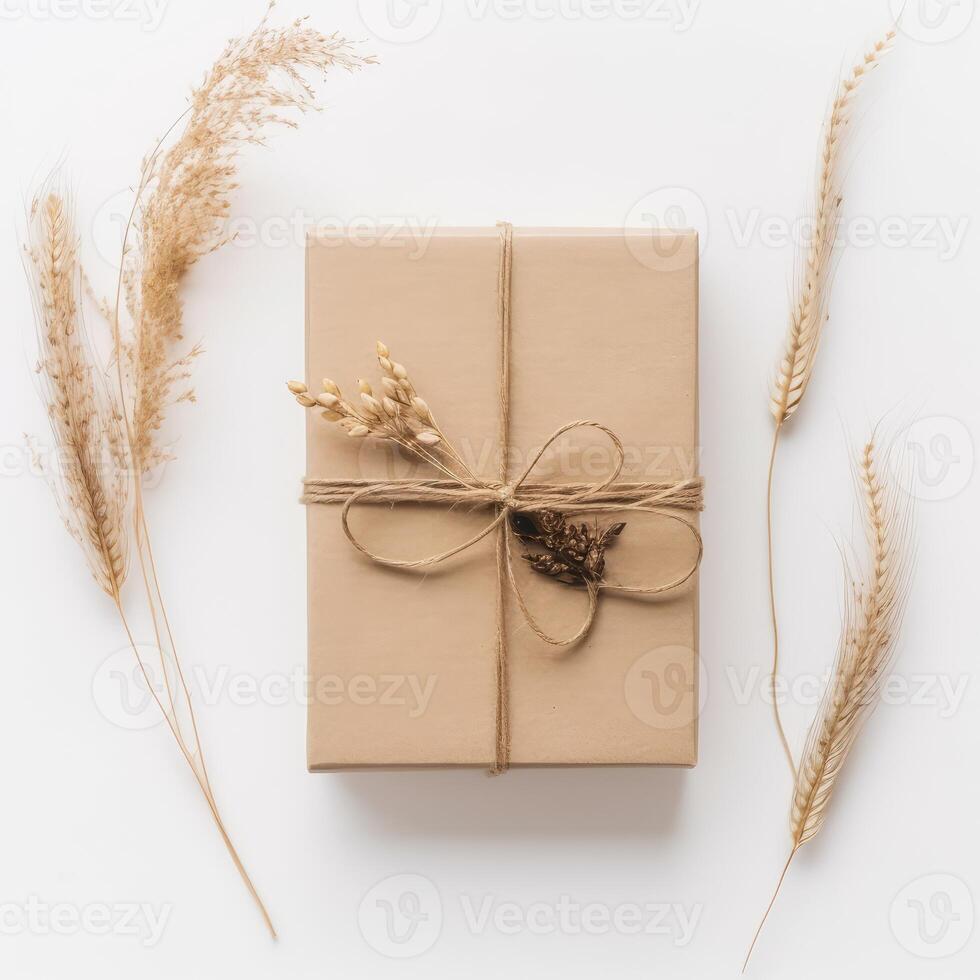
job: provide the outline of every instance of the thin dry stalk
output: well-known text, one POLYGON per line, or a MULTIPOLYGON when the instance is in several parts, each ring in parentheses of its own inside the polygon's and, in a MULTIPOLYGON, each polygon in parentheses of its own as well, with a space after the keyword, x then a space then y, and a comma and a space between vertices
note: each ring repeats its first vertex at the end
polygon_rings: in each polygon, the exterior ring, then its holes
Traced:
POLYGON ((82 314, 82 281, 77 240, 68 204, 60 194, 45 190, 32 204, 27 252, 38 320, 40 353, 38 371, 44 386, 49 416, 60 465, 48 474, 66 526, 81 546, 97 583, 113 602, 142 676, 195 778, 235 864, 273 929, 222 822, 197 744, 189 745, 181 730, 181 721, 172 696, 162 699, 133 636, 121 593, 128 569, 127 515, 130 478, 123 426, 98 363, 98 355, 84 330, 82 314))
POLYGON ((849 573, 843 625, 832 679, 808 737, 795 781, 791 811, 791 848, 775 891, 750 946, 743 973, 792 861, 801 847, 814 838, 823 826, 840 772, 877 700, 882 680, 893 655, 907 597, 912 561, 912 515, 908 497, 900 487, 884 484, 879 473, 874 436, 859 456, 856 474, 870 556, 866 575, 859 581, 849 573))
POLYGON ((266 128, 275 125, 296 126, 286 111, 313 109, 314 94, 302 71, 338 67, 353 69, 374 60, 357 56, 343 38, 319 34, 299 19, 283 29, 268 26, 268 13, 247 37, 231 41, 191 97, 189 105, 144 160, 132 211, 125 230, 114 308, 111 313, 119 394, 133 473, 133 526, 138 560, 160 660, 166 712, 175 719, 176 734, 202 788, 233 861, 274 937, 272 922, 225 829, 214 800, 191 699, 163 601, 146 518, 143 493, 143 474, 168 457, 156 440, 168 406, 176 401, 194 401, 193 390, 182 388, 201 346, 183 349, 183 315, 180 291, 187 272, 201 257, 226 243, 220 226, 230 209, 230 195, 237 186, 237 157, 244 145, 264 143, 266 128), (121 316, 123 301, 131 323, 125 337, 121 316), (176 139, 167 147, 171 134, 180 131, 176 139), (129 245, 135 230, 135 248, 129 245))
POLYGON ((796 765, 782 724, 776 690, 779 661, 779 633, 774 578, 773 537, 773 483, 778 444, 783 427, 798 409, 812 376, 822 328, 828 317, 832 273, 843 198, 843 156, 852 127, 851 118, 857 92, 864 80, 891 48, 896 34, 894 28, 874 45, 842 81, 825 120, 818 165, 817 187, 813 207, 812 237, 806 250, 801 254, 785 349, 777 369, 770 396, 770 409, 774 423, 767 482, 767 528, 770 613, 773 638, 773 651, 770 690, 776 728, 791 771, 796 778, 796 765))

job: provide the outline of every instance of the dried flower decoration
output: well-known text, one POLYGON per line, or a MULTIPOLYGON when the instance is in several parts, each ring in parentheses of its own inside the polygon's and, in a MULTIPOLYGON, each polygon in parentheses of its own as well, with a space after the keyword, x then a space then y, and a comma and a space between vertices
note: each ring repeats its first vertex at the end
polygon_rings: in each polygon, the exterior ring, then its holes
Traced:
POLYGON ((428 404, 417 392, 405 367, 391 359, 389 348, 380 340, 376 344, 377 358, 382 374, 379 390, 375 390, 367 380, 359 379, 357 383, 358 395, 350 400, 345 397, 336 383, 328 378, 323 379, 321 392, 314 396, 305 383, 298 381, 288 381, 287 387, 301 406, 308 409, 320 409, 323 419, 337 424, 352 438, 374 437, 391 441, 434 465, 448 476, 476 481, 475 475, 446 437, 436 421, 428 404))
POLYGON ((618 522, 600 530, 597 524, 593 529, 586 523, 576 524, 568 521, 561 512, 546 510, 534 513, 519 512, 512 515, 511 522, 517 536, 525 544, 538 544, 549 550, 547 554, 531 552, 522 556, 535 571, 570 585, 582 585, 601 582, 605 569, 605 549, 626 527, 625 522, 618 522))
POLYGON ((168 456, 157 440, 168 406, 195 398, 185 383, 201 345, 184 347, 181 289, 185 275, 199 259, 228 241, 221 229, 237 179, 239 153, 246 144, 263 144, 269 126, 296 126, 288 112, 314 108, 314 92, 302 73, 336 67, 352 70, 375 60, 358 55, 341 36, 320 34, 300 19, 280 29, 268 24, 272 3, 255 31, 229 44, 191 96, 190 104, 144 160, 131 214, 125 229, 114 303, 98 303, 112 330, 115 385, 110 389, 96 352, 83 329, 81 274, 70 210, 59 193, 39 192, 31 213, 28 253, 39 331, 39 370, 63 473, 50 478, 68 530, 80 541, 99 587, 112 598, 145 681, 197 783, 232 860, 274 937, 272 921, 228 834, 211 786, 190 695, 163 603, 143 500, 143 475, 168 456), (134 545, 159 661, 162 690, 158 690, 131 633, 121 593, 134 545))

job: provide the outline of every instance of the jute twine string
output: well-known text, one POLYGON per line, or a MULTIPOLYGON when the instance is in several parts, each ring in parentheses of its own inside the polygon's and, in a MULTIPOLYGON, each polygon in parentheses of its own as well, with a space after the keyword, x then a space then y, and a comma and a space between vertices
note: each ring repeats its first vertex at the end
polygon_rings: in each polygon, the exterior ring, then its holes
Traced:
POLYGON ((515 481, 508 482, 510 385, 512 226, 501 222, 498 286, 498 322, 500 330, 499 385, 499 480, 480 481, 439 479, 421 480, 305 479, 303 504, 342 504, 341 521, 345 536, 358 551, 380 565, 406 569, 425 569, 454 557, 496 532, 497 593, 496 597, 495 744, 491 774, 501 774, 509 768, 511 751, 506 603, 508 585, 528 626, 543 642, 556 646, 568 646, 582 639, 593 626, 601 590, 654 596, 681 587, 698 571, 704 545, 696 525, 664 508, 698 511, 703 508, 703 481, 696 477, 674 482, 617 482, 625 462, 624 446, 615 432, 598 422, 586 419, 568 423, 551 434, 515 481), (650 513, 681 524, 690 533, 697 552, 688 569, 671 581, 651 587, 625 586, 603 581, 585 581, 589 609, 581 626, 571 636, 555 637, 542 628, 530 611, 515 575, 512 514, 548 510, 570 514, 638 512, 650 513), (484 506, 497 510, 487 525, 464 542, 439 553, 412 560, 386 558, 362 544, 350 527, 350 510, 360 503, 407 503, 484 506), (528 480, 536 464, 552 445, 568 431, 591 428, 608 438, 614 451, 614 465, 608 478, 597 484, 545 484, 528 480))

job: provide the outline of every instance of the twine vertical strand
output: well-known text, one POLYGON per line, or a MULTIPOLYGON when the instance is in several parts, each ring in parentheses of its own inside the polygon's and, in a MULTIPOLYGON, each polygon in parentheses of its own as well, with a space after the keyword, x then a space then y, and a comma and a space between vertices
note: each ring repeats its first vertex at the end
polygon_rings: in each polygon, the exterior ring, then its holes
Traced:
MULTIPOLYGON (((508 480, 510 400, 511 283, 513 226, 506 222, 497 222, 500 233, 497 304, 500 345, 499 380, 499 479, 504 488, 505 511, 508 480)), ((510 764, 509 669, 507 653, 506 626, 507 538, 507 516, 498 526, 496 546, 497 580, 496 621, 496 678, 495 741, 494 760, 490 770, 490 775, 498 775, 507 771, 510 764)))

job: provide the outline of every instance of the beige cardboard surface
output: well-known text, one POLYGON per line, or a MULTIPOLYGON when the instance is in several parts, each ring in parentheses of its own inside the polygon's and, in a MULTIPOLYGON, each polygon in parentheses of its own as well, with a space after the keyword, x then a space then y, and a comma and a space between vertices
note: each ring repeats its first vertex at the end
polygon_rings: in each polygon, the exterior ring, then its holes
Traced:
MULTIPOLYGON (((510 478, 557 427, 576 419, 592 418, 616 430, 628 449, 622 479, 674 480, 697 473, 697 240, 694 233, 665 233, 651 250, 649 231, 514 229, 510 478)), ((308 718, 308 763, 311 770, 416 766, 486 766, 493 756, 495 567, 492 536, 442 565, 415 573, 381 567, 355 551, 343 535, 338 505, 308 506, 309 648, 312 699, 308 718)), ((378 381, 375 340, 384 339, 457 448, 482 476, 497 478, 498 327, 496 309, 499 244, 496 228, 439 232, 422 248, 406 239, 310 238, 307 251, 307 381, 316 391, 325 376, 353 395, 358 377, 378 381)), ((604 593, 592 632, 572 649, 547 646, 529 631, 511 597, 508 610, 513 765, 628 764, 694 765, 697 754, 697 578, 672 593, 647 599, 604 593)), ((392 558, 418 558, 445 549, 469 537, 494 516, 436 507, 364 505, 352 518, 354 529, 373 550, 392 558)), ((652 586, 675 577, 691 562, 694 544, 682 525, 650 515, 627 515, 628 527, 607 553, 607 578, 626 584, 652 586)), ((353 440, 313 411, 307 413, 308 476, 382 478, 434 475, 376 440, 353 440)), ((572 433, 534 471, 535 482, 599 482, 608 474, 613 454, 600 435, 572 433)), ((574 633, 586 610, 583 592, 539 576, 520 562, 520 581, 535 614, 550 633, 574 633)))

